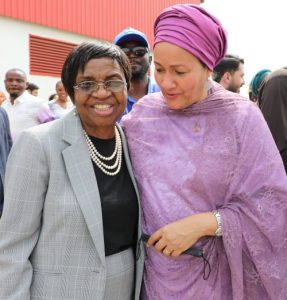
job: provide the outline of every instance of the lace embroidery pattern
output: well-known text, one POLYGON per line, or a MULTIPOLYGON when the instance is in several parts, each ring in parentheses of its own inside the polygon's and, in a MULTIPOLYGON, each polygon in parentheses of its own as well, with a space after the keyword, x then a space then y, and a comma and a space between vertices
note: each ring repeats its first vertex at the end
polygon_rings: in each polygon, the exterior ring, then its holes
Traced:
POLYGON ((287 269, 286 255, 287 251, 287 181, 281 159, 268 128, 258 108, 239 95, 227 94, 216 87, 209 98, 187 109, 180 111, 172 111, 166 108, 164 100, 160 94, 149 95, 141 101, 137 105, 122 123, 127 136, 132 160, 141 195, 144 221, 143 230, 149 234, 166 224, 195 213, 216 209, 220 211, 224 230, 222 239, 208 237, 199 241, 211 264, 211 273, 207 283, 203 281, 201 260, 194 258, 183 256, 176 260, 171 260, 147 248, 147 258, 145 266, 145 292, 148 299, 213 299, 217 300, 244 299, 287 299, 286 287, 287 269))

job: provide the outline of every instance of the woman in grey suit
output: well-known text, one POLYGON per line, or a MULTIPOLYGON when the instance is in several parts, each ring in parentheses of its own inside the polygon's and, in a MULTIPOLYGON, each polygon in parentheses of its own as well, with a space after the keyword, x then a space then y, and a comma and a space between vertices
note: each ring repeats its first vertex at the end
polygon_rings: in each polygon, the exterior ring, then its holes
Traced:
MULTIPOLYGON (((0 219, 1 217, 4 199, 4 195, 3 186, 5 170, 6 163, 12 144, 12 140, 10 130, 10 126, 8 116, 5 110, 0 106, 0 219)), ((1 90, 0 93, 1 95, 1 90)))
POLYGON ((128 149, 122 130, 116 122, 124 111, 129 87, 130 71, 128 59, 120 49, 109 43, 96 41, 81 44, 68 55, 62 70, 62 82, 76 108, 62 119, 32 128, 21 135, 13 147, 8 160, 5 184, 5 202, 0 226, 0 299, 90 299, 127 300, 139 298, 143 265, 143 252, 139 243, 140 229, 140 214, 137 190, 128 154, 128 149))

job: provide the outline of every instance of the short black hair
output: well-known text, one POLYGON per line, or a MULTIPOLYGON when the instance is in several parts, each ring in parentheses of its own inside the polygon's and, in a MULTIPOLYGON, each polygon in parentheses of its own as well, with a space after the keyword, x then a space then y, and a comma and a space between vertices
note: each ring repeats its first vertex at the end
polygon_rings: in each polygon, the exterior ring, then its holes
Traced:
POLYGON ((51 94, 48 98, 49 101, 55 100, 54 99, 57 94, 55 93, 51 94))
POLYGON ((71 99, 74 104, 74 90, 73 86, 75 85, 76 78, 79 72, 79 71, 84 72, 85 67, 88 62, 92 59, 101 58, 111 58, 117 61, 122 70, 124 74, 127 85, 128 90, 130 85, 131 72, 129 60, 123 51, 117 46, 109 42, 105 41, 96 40, 92 42, 85 42, 74 48, 67 57, 64 63, 62 70, 61 79, 63 83, 64 87, 71 99))
POLYGON ((244 64, 244 59, 239 57, 240 56, 230 54, 226 54, 219 64, 216 65, 212 73, 212 77, 214 81, 219 82, 224 74, 224 73, 228 72, 232 74, 238 70, 240 64, 244 64))
POLYGON ((27 90, 33 91, 34 90, 38 90, 39 88, 40 87, 33 83, 28 83, 28 85, 26 89, 27 90))

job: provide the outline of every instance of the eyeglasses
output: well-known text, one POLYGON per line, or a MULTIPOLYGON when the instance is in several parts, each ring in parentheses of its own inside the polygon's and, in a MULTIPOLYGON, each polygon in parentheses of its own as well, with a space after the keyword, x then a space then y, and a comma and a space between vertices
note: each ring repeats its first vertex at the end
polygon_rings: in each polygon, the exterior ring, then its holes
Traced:
POLYGON ((147 52, 148 54, 148 49, 146 47, 136 46, 137 47, 127 48, 120 48, 126 53, 124 54, 129 55, 131 53, 137 57, 143 57, 147 52))
POLYGON ((98 91, 99 87, 102 86, 103 86, 104 89, 111 92, 119 92, 123 90, 126 85, 126 82, 119 80, 108 80, 110 81, 101 82, 89 81, 85 81, 81 82, 74 86, 73 87, 73 88, 78 90, 84 94, 88 95, 92 93, 94 91, 98 91))

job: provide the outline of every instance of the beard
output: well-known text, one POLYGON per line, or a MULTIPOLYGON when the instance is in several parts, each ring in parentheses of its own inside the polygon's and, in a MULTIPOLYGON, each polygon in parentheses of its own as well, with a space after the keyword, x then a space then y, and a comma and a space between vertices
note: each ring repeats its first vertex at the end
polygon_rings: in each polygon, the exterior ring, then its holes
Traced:
POLYGON ((141 65, 141 67, 137 70, 132 70, 132 76, 131 80, 136 80, 134 81, 139 80, 145 78, 146 74, 148 73, 149 65, 145 66, 146 65, 141 65))
POLYGON ((15 99, 17 98, 22 94, 18 93, 12 92, 14 93, 10 93, 10 98, 15 99))
POLYGON ((240 89, 242 85, 240 86, 232 81, 227 88, 227 90, 228 90, 235 93, 240 93, 240 89))

